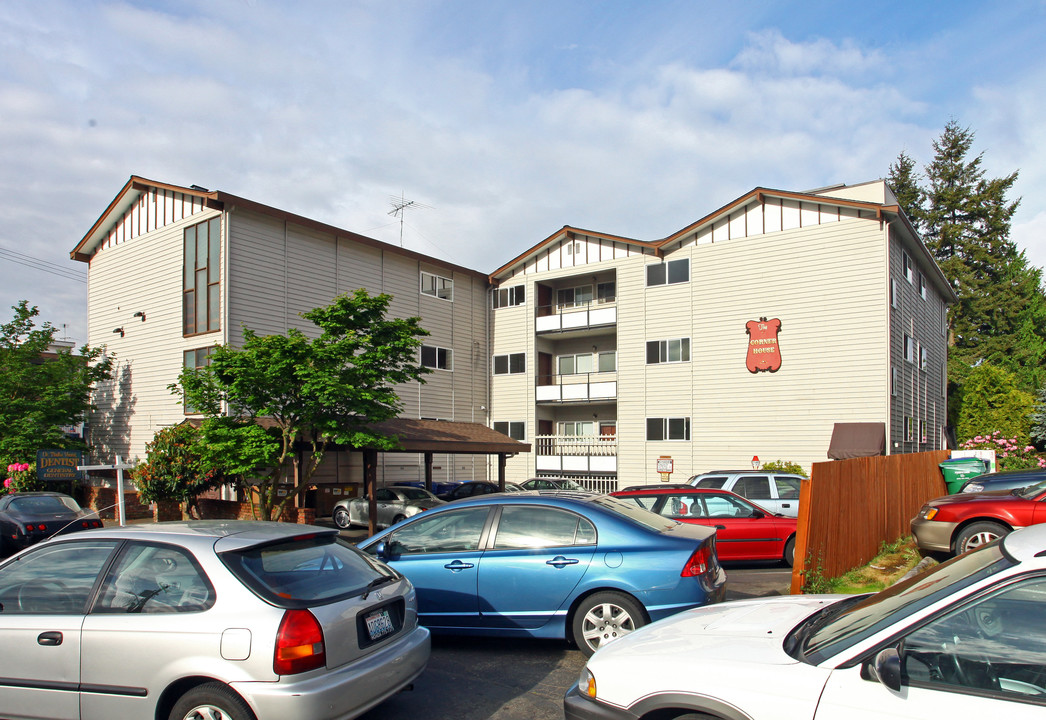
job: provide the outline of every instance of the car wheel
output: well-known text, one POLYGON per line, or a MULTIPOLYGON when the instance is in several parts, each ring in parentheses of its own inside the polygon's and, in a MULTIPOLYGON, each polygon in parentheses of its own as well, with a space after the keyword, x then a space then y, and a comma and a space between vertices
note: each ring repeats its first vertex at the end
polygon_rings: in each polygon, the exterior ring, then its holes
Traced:
POLYGON ((574 612, 572 623, 572 632, 574 641, 585 656, 591 656, 597 649, 610 642, 630 633, 647 623, 644 610, 634 599, 622 593, 608 591, 595 593, 584 599, 574 612))
POLYGON ((351 524, 348 510, 342 507, 339 507, 334 510, 333 520, 336 526, 341 529, 349 528, 351 524))
POLYGON ((955 539, 955 554, 959 555, 982 546, 1008 534, 1010 530, 999 523, 983 521, 973 523, 962 530, 955 539))
POLYGON ((392 523, 394 525, 406 520, 406 516, 401 514, 395 516, 392 523))
POLYGON ((227 686, 219 683, 207 683, 194 688, 180 697, 169 714, 169 720, 253 720, 254 716, 244 700, 227 686))
POLYGON ((791 536, 784 545, 783 560, 786 565, 790 567, 794 567, 795 536, 791 536))

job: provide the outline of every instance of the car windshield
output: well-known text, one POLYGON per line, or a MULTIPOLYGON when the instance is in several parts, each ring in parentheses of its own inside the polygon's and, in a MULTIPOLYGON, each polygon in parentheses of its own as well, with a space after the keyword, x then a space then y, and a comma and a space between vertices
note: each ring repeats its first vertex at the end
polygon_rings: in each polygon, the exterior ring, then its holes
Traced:
POLYGON ((221 558, 231 572, 260 597, 278 606, 291 608, 313 606, 360 594, 376 582, 395 579, 398 575, 385 565, 358 550, 348 542, 332 533, 307 537, 295 537, 277 542, 222 553, 221 558))
POLYGON ((874 594, 845 599, 806 619, 790 632, 784 646, 786 652, 797 659, 816 665, 836 655, 877 632, 946 596, 974 584, 1015 564, 1013 560, 1004 554, 1000 545, 997 541, 977 551, 959 556, 928 571, 874 594))
POLYGON ((626 502, 618 498, 607 496, 597 496, 592 498, 591 502, 611 512, 621 516, 657 532, 663 532, 679 524, 677 521, 668 519, 640 507, 633 502, 626 502))
POLYGON ((1013 494, 1023 498, 1030 498, 1042 494, 1046 489, 1046 480, 1045 480, 1013 491, 1013 494))
POLYGON ((67 513, 71 511, 80 511, 79 507, 73 498, 58 496, 24 496, 13 499, 8 507, 14 510, 24 513, 42 514, 51 513, 67 513))
POLYGON ((423 489, 410 487, 398 487, 397 490, 408 500, 430 500, 433 496, 423 489))
POLYGON ((566 489, 578 491, 583 491, 586 489, 578 483, 574 481, 567 479, 556 480, 555 484, 561 489, 566 489))

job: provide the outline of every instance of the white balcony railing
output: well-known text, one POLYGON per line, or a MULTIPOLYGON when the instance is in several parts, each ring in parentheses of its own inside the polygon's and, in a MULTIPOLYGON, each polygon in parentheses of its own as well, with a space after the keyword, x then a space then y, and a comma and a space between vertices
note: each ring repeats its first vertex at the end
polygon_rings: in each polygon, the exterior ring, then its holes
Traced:
POLYGON ((593 303, 545 306, 539 307, 535 328, 536 332, 557 332, 586 329, 590 327, 612 325, 616 324, 616 305, 612 304, 613 299, 604 299, 593 303))
POLYGON ((616 372, 595 372, 593 373, 581 373, 547 376, 539 376, 534 398, 538 402, 559 402, 605 400, 614 400, 617 396, 616 372))
POLYGON ((536 466, 538 471, 596 473, 617 473, 617 441, 615 436, 576 436, 548 435, 534 437, 534 447, 536 455, 536 466))

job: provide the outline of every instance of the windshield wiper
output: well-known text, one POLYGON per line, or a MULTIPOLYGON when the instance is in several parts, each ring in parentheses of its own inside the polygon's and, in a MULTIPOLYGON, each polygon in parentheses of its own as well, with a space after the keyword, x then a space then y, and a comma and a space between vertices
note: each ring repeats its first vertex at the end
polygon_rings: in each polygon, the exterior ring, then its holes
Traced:
POLYGON ((395 581, 395 577, 386 575, 376 578, 369 583, 368 584, 361 596, 361 600, 366 600, 372 590, 379 586, 395 581))

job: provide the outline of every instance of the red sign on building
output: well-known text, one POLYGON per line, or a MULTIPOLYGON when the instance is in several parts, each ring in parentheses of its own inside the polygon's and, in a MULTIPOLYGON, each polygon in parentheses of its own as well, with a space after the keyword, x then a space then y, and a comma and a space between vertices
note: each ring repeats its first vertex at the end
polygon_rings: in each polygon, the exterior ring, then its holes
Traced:
POLYGON ((781 367, 782 361, 778 338, 782 322, 777 318, 769 320, 765 317, 761 317, 758 321, 753 320, 746 323, 746 331, 749 336, 749 342, 746 363, 747 368, 751 373, 755 373, 764 371, 775 372, 781 367))

